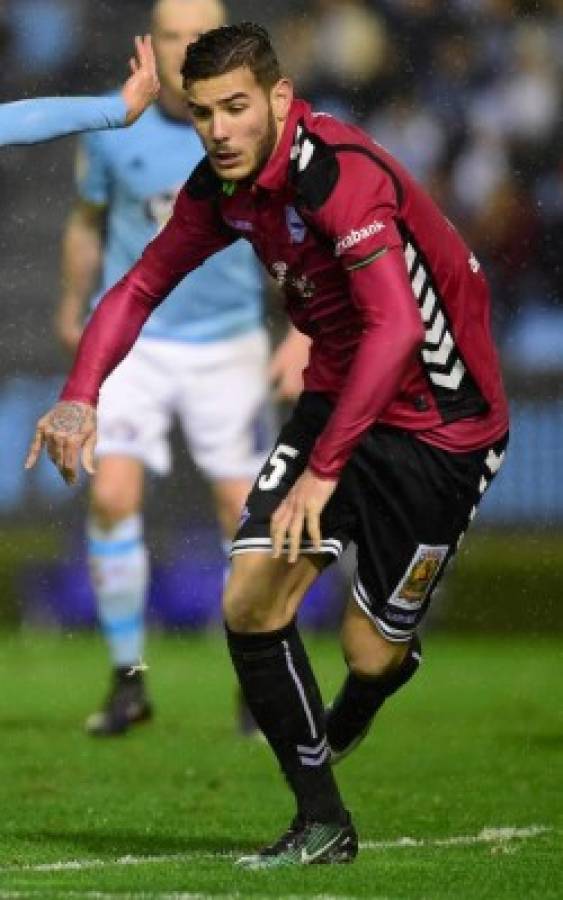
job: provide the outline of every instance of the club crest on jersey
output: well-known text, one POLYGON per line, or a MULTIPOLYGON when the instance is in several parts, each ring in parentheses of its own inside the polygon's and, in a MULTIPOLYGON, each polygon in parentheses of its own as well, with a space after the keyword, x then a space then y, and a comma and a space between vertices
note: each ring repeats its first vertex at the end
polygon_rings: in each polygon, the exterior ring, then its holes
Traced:
POLYGON ((273 263, 271 267, 271 272, 278 285, 283 288, 285 285, 289 268, 287 263, 283 261, 279 261, 273 263))
POLYGON ((389 599, 388 603, 393 606, 408 610, 417 609, 422 606, 449 550, 448 545, 433 546, 420 544, 408 566, 407 570, 393 594, 389 599))
POLYGON ((290 280, 290 286, 295 290, 302 300, 310 299, 314 295, 315 289, 315 285, 305 274, 298 276, 293 276, 290 280))
POLYGON ((279 287, 289 293, 297 294, 301 300, 306 300, 312 297, 315 291, 315 285, 305 274, 299 275, 290 272, 288 264, 283 261, 273 262, 271 268, 271 272, 279 287))
POLYGON ((294 206, 289 205, 285 207, 286 224, 290 235, 291 243, 296 244, 303 243, 305 239, 307 228, 294 206))

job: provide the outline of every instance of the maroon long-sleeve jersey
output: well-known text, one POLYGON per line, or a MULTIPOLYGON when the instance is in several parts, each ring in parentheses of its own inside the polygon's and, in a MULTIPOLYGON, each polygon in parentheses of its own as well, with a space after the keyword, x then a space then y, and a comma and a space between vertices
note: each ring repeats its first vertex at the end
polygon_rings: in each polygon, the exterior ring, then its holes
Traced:
POLYGON ((297 328, 312 338, 310 361, 304 376, 306 390, 326 392, 334 402, 334 410, 313 451, 309 465, 321 477, 337 477, 364 432, 376 421, 415 432, 419 438, 454 452, 480 448, 500 438, 508 428, 507 407, 497 356, 491 336, 489 291, 478 261, 428 195, 390 154, 359 129, 312 110, 305 102, 296 99, 274 154, 252 184, 220 181, 206 158, 196 169, 179 195, 171 221, 147 247, 140 261, 105 297, 87 327, 62 398, 95 403, 102 381, 129 350, 149 313, 187 273, 240 236, 251 242, 261 260, 285 292, 287 313, 297 328))

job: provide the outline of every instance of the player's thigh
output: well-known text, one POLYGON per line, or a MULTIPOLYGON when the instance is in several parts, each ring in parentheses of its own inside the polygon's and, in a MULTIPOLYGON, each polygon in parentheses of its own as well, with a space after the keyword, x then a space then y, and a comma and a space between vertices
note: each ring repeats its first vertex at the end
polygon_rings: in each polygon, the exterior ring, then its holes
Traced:
POLYGON ((344 476, 350 495, 354 494, 358 563, 353 585, 354 600, 385 639, 392 643, 408 642, 427 611, 432 595, 475 512, 483 493, 495 474, 503 454, 505 442, 500 440, 494 447, 469 453, 453 454, 424 443, 397 429, 374 428, 355 452, 344 476))
POLYGON ((90 500, 91 512, 98 521, 101 527, 107 527, 136 513, 140 510, 143 498, 144 478, 144 466, 140 460, 127 456, 109 455, 100 457, 97 463, 95 474, 92 479, 90 500))
MULTIPOLYGON (((304 393, 300 398, 290 417, 281 430, 266 461, 258 474, 243 510, 240 526, 233 541, 231 553, 232 557, 257 552, 272 554, 272 543, 270 530, 272 515, 287 495, 306 467, 310 454, 330 412, 330 407, 321 395, 304 393)), ((316 549, 305 526, 301 539, 300 555, 320 555, 337 559, 346 547, 349 537, 348 528, 350 516, 339 485, 321 515, 321 550, 316 549)), ((286 540, 284 552, 289 548, 286 540)))
POLYGON ((305 468, 311 451, 330 410, 322 398, 303 394, 289 420, 282 429, 249 494, 231 550, 232 570, 225 596, 226 619, 236 620, 240 630, 267 630, 287 624, 293 617, 306 591, 318 573, 340 555, 348 540, 345 524, 345 511, 342 506, 338 487, 321 516, 322 537, 320 550, 316 549, 305 529, 302 537, 298 562, 290 566, 285 555, 275 561, 272 557, 270 524, 273 513, 305 468))
POLYGON ((294 564, 290 565, 285 558, 275 559, 269 554, 251 552, 234 556, 223 595, 223 607, 226 624, 234 631, 247 633, 277 630, 292 621, 306 592, 324 566, 324 558, 302 557, 294 564))
POLYGON ((170 453, 168 436, 171 420, 171 408, 177 347, 166 342, 141 339, 106 381, 101 391, 98 412, 98 439, 96 454, 98 459, 108 456, 135 459, 158 474, 166 474, 170 467, 170 453))
POLYGON ((191 365, 184 370, 182 390, 178 397, 177 411, 193 458, 199 469, 213 482, 246 479, 252 481, 263 462, 275 435, 275 418, 270 400, 267 373, 268 341, 264 332, 260 330, 243 336, 190 348, 191 365))

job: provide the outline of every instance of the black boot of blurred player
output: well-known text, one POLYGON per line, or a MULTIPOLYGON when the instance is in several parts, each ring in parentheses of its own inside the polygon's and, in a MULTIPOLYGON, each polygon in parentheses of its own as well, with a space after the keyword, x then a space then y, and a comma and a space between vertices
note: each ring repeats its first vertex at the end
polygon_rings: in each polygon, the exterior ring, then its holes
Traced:
POLYGON ((85 724, 86 731, 92 736, 101 737, 117 736, 126 733, 131 726, 149 720, 153 715, 153 710, 146 694, 143 673, 129 667, 116 667, 113 671, 112 682, 108 696, 101 710, 89 716, 85 724))

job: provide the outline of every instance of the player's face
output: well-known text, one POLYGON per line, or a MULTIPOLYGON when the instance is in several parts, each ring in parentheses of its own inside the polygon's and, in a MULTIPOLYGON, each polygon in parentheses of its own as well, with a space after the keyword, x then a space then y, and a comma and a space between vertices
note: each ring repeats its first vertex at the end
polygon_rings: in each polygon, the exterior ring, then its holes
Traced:
POLYGON ((159 0, 154 9, 152 33, 160 81, 163 88, 176 94, 181 98, 185 97, 183 89, 181 71, 187 46, 196 41, 201 34, 224 24, 224 12, 219 0, 159 0))
POLYGON ((189 85, 187 94, 188 106, 192 121, 207 151, 211 165, 218 176, 224 180, 239 181, 255 176, 269 159, 279 140, 291 103, 293 92, 291 83, 286 79, 281 79, 269 92, 259 85, 250 69, 242 67, 216 77, 196 81, 189 85))

